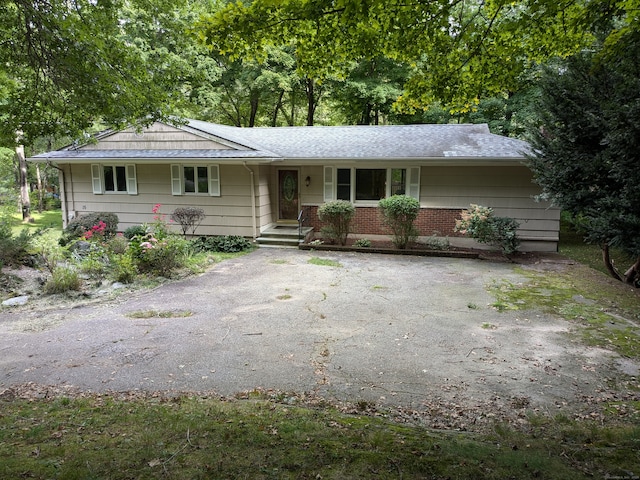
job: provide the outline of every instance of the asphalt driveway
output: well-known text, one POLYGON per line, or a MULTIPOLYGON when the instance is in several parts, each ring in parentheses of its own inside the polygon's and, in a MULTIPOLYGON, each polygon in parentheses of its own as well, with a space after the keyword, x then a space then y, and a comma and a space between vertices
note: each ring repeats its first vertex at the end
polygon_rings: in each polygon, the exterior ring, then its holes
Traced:
POLYGON ((127 294, 99 304, 34 311, 30 306, 0 309, 0 391, 15 384, 67 385, 90 391, 157 390, 213 392, 227 396, 258 388, 311 394, 334 401, 368 402, 422 409, 436 400, 462 406, 480 406, 490 402, 549 409, 577 402, 604 383, 614 364, 610 352, 586 347, 571 340, 567 321, 537 312, 496 312, 486 286, 496 281, 523 282, 512 264, 460 259, 298 251, 294 249, 259 249, 248 255, 218 264, 207 273, 142 293, 127 294), (340 266, 309 264, 311 257, 335 260, 340 266), (167 317, 147 317, 150 310, 167 317))

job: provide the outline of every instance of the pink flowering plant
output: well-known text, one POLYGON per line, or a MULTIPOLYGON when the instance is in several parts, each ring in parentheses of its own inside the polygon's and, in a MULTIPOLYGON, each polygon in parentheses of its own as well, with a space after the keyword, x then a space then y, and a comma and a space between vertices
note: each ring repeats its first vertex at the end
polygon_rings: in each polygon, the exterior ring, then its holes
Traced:
POLYGON ((154 216, 154 222, 145 228, 146 234, 134 236, 130 241, 129 248, 130 253, 139 271, 145 273, 150 273, 168 277, 177 269, 184 265, 187 251, 188 243, 181 238, 170 233, 164 214, 160 213, 161 204, 157 204, 151 209, 154 216))
POLYGON ((85 240, 91 240, 91 239, 100 241, 104 240, 106 227, 108 227, 104 221, 100 220, 97 224, 92 226, 91 228, 84 232, 83 236, 81 238, 85 240))
POLYGON ((504 254, 509 255, 515 253, 519 246, 519 240, 517 236, 517 231, 519 224, 515 219, 507 217, 495 217, 492 209, 475 204, 471 204, 469 208, 462 211, 460 219, 456 220, 455 231, 474 239, 481 243, 492 245, 501 248, 504 254))

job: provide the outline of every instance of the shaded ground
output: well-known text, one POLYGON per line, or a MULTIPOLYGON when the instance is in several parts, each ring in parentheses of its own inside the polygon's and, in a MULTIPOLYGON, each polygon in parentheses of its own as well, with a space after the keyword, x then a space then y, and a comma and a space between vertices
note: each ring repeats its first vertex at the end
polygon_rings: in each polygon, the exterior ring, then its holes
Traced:
MULTIPOLYGON (((340 252, 310 252, 286 249, 259 249, 249 255, 218 264, 205 274, 142 292, 135 292, 89 304, 53 305, 50 309, 39 300, 27 306, 0 309, 0 393, 47 392, 46 386, 56 386, 54 390, 207 392, 225 396, 242 396, 257 388, 284 401, 326 401, 362 409, 393 408, 398 416, 423 417, 431 426, 470 428, 496 417, 524 423, 526 410, 588 415, 599 398, 627 393, 610 388, 624 377, 618 357, 610 351, 584 346, 572 333, 572 325, 560 318, 534 311, 496 311, 486 286, 505 280, 516 284, 525 280, 510 263, 476 260, 380 255, 340 252), (341 266, 309 264, 312 257, 333 261, 341 266)), ((524 268, 554 269, 571 267, 539 258, 524 268)))

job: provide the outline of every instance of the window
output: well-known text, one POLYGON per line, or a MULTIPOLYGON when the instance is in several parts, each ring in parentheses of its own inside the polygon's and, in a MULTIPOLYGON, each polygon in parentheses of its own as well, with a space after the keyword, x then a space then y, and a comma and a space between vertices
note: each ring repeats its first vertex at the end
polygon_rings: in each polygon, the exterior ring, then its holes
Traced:
POLYGON ((124 193, 132 195, 137 195, 137 187, 136 170, 135 165, 103 165, 91 164, 92 188, 94 194, 111 193, 124 193))
POLYGON ((325 167, 325 201, 329 201, 334 199, 358 202, 377 201, 388 196, 397 195, 407 195, 419 200, 419 183, 420 167, 402 168, 376 169, 360 168, 336 168, 334 177, 334 167, 325 167), (334 183, 335 185, 335 198, 334 195, 334 183))
POLYGON ((195 194, 207 194, 213 196, 220 196, 219 171, 218 165, 203 166, 179 165, 171 165, 172 195, 195 194))

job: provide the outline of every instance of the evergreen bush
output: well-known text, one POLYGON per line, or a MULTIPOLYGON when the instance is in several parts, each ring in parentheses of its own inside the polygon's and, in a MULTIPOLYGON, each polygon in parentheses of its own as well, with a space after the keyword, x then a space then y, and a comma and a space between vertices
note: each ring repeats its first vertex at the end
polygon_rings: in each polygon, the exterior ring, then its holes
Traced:
POLYGON ((345 245, 350 231, 350 224, 355 215, 355 208, 352 203, 344 200, 337 200, 324 203, 318 209, 318 218, 323 222, 327 224, 321 230, 323 234, 333 241, 337 241, 341 245, 345 245))
POLYGON ((379 209, 383 218, 383 222, 391 232, 393 244, 399 249, 405 249, 407 245, 416 240, 418 232, 414 225, 414 223, 420 211, 420 204, 418 200, 404 195, 394 195, 379 201, 379 209))
POLYGON ((80 216, 72 220, 63 231, 62 235, 60 239, 60 244, 64 246, 80 238, 95 227, 104 223, 104 228, 100 230, 100 234, 106 239, 116 236, 119 220, 118 216, 114 213, 96 212, 80 216))

